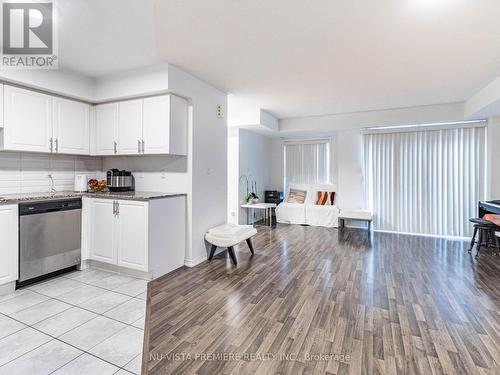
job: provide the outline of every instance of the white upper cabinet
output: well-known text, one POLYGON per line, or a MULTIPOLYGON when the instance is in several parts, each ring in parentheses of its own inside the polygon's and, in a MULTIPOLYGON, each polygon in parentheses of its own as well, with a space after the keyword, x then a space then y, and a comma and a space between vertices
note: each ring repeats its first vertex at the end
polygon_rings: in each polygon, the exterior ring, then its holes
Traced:
POLYGON ((165 95, 144 99, 143 149, 143 153, 148 154, 164 154, 187 155, 187 149, 188 101, 173 95, 165 95))
POLYGON ((96 115, 95 132, 95 149, 97 155, 126 155, 149 154, 164 154, 187 155, 188 102, 184 99, 173 95, 164 95, 142 99, 122 101, 115 103, 95 106, 96 115), (116 152, 109 144, 113 145, 116 141, 116 152))
POLYGON ((97 105, 95 108, 95 132, 94 136, 95 146, 95 151, 96 155, 116 155, 118 152, 118 103, 110 103, 108 104, 97 105))
POLYGON ((10 86, 4 86, 4 131, 3 148, 7 150, 12 150, 34 152, 51 152, 53 148, 52 123, 52 97, 48 95, 33 91, 10 86))
POLYGON ((81 102, 65 99, 21 88, 5 85, 3 89, 4 128, 3 141, 3 149, 16 151, 86 155, 90 155, 90 120, 89 116, 90 106, 81 102))
POLYGON ((188 102, 184 99, 170 94, 170 117, 169 126, 170 134, 169 153, 176 155, 187 155, 187 139, 188 117, 188 102))
POLYGON ((187 155, 188 111, 188 100, 170 94, 91 106, 81 102, 49 95, 17 87, 0 84, 0 109, 0 130, 0 149, 16 151, 86 155, 99 155, 108 156, 117 155, 164 154, 187 155))
POLYGON ((144 117, 143 129, 144 153, 149 154, 168 154, 170 150, 170 133, 169 129, 170 117, 170 95, 158 96, 144 99, 144 117))
POLYGON ((60 98, 53 98, 53 126, 54 152, 69 154, 75 154, 88 155, 90 152, 90 125, 89 116, 90 106, 84 103, 60 98))
POLYGON ((118 138, 119 140, 118 145, 118 154, 125 155, 142 154, 142 138, 143 116, 143 99, 137 100, 130 100, 117 103, 119 104, 118 138))

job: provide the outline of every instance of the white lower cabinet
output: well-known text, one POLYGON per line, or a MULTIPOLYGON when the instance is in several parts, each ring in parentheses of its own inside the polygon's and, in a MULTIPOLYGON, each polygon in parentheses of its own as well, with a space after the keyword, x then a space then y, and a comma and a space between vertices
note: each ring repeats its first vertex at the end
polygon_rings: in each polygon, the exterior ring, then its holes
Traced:
POLYGON ((92 199, 90 202, 91 217, 90 226, 90 256, 91 258, 102 262, 114 264, 117 260, 116 245, 116 217, 114 213, 114 201, 105 199, 92 199))
POLYGON ((0 285, 12 282, 18 280, 18 205, 0 205, 0 236, 2 243, 0 247, 1 260, 0 263, 0 285))
POLYGON ((118 253, 117 265, 124 267, 144 271, 148 271, 148 230, 149 226, 148 207, 148 202, 132 201, 118 201, 117 229, 116 234, 118 253))
POLYGON ((147 271, 148 263, 148 202, 102 199, 91 199, 90 204, 91 209, 90 232, 90 259, 98 261, 117 265, 142 271, 147 271))
POLYGON ((135 271, 134 275, 142 275, 148 279, 157 278, 184 265, 186 244, 186 196, 177 196, 147 201, 101 199, 97 198, 83 198, 82 259, 110 264, 123 270, 127 269, 135 271))

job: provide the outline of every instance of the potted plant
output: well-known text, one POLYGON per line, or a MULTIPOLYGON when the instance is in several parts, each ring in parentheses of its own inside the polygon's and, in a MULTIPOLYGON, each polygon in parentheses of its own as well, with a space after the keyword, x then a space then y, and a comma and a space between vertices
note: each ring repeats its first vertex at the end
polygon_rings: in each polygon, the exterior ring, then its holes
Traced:
POLYGON ((259 199, 257 195, 253 192, 252 192, 246 196, 246 202, 249 204, 254 204, 258 203, 259 199))

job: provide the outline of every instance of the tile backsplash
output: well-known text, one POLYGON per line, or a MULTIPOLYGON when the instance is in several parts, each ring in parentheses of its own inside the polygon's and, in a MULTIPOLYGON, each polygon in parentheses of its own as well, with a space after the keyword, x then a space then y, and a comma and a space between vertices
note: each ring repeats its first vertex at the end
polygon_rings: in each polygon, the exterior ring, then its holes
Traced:
POLYGON ((0 194, 9 194, 39 192, 47 192, 51 190, 51 180, 49 175, 52 176, 55 190, 60 191, 73 190, 75 174, 86 174, 88 178, 104 178, 102 166, 102 159, 97 157, 61 155, 51 155, 24 153, 0 152, 0 194))

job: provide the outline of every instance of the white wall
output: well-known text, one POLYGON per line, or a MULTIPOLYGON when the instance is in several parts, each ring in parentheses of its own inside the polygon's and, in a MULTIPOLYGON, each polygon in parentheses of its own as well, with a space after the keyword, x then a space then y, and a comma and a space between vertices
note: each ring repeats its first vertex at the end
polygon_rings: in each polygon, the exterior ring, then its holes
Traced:
POLYGON ((187 192, 187 235, 186 264, 191 267, 207 259, 208 246, 204 240, 204 235, 208 229, 226 222, 227 216, 227 118, 217 118, 216 107, 220 104, 226 107, 227 95, 214 87, 172 65, 168 66, 164 65, 141 71, 141 75, 135 75, 131 72, 110 77, 98 83, 96 98, 119 97, 128 97, 149 93, 172 92, 190 99, 190 108, 188 134, 188 156, 108 157, 104 159, 104 168, 130 169, 134 172, 136 179, 136 189, 146 191, 187 192))
POLYGON ((381 126, 398 125, 415 124, 444 121, 459 121, 464 119, 464 103, 459 103, 455 104, 446 104, 425 106, 387 110, 350 113, 333 115, 286 119, 279 121, 280 131, 284 136, 289 136, 295 132, 331 131, 361 128, 371 126, 381 126))
MULTIPOLYGON (((322 138, 330 138, 331 142, 331 173, 332 183, 337 185, 336 200, 339 208, 350 209, 358 209, 366 208, 366 204, 362 171, 362 135, 359 129, 339 131, 325 135, 324 133, 322 138)), ((269 187, 283 192, 283 181, 284 177, 283 162, 284 155, 283 150, 283 146, 287 139, 273 139, 271 142, 271 149, 270 180, 269 187)), ((309 139, 318 138, 318 134, 314 132, 309 132, 309 139)), ((359 226, 359 223, 353 222, 349 222, 345 225, 352 226, 359 226)), ((294 137, 288 140, 296 140, 294 137)))
POLYGON ((260 124, 260 108, 257 104, 247 100, 242 99, 234 94, 229 94, 227 99, 227 103, 228 127, 238 127, 242 126, 260 124))
POLYGON ((169 64, 160 64, 153 66, 124 72, 95 79, 86 77, 62 70, 4 70, 0 72, 0 79, 9 82, 45 91, 86 101, 91 103, 95 103, 153 94, 169 92, 169 83, 168 76, 169 64))
MULTIPOLYGON (((243 129, 239 129, 239 176, 247 176, 249 183, 249 192, 253 191, 252 186, 254 180, 257 184, 257 189, 256 193, 262 203, 265 200, 264 191, 270 189, 270 169, 269 164, 271 149, 271 140, 265 136, 243 129)), ((243 178, 239 180, 239 187, 238 200, 239 204, 243 203, 246 195, 246 182, 243 178)), ((247 210, 239 208, 239 224, 247 224, 253 221, 249 216, 247 222, 247 210)), ((257 220, 260 218, 262 213, 257 210, 256 215, 257 220)))
MULTIPOLYGON (((187 193, 187 234, 186 265, 195 265, 207 258, 207 246, 204 240, 204 234, 209 228, 227 222, 227 118, 218 118, 216 112, 217 105, 227 106, 227 95, 214 87, 172 65, 161 64, 153 67, 130 71, 94 80, 61 71, 7 71, 0 73, 0 78, 7 81, 50 92, 84 100, 92 103, 146 95, 170 92, 180 95, 188 99, 190 103, 188 133, 188 157, 171 156, 107 157, 103 159, 100 169, 116 168, 133 170, 136 177, 136 189, 146 191, 179 192, 187 193)), ((75 162, 73 162, 73 175, 75 162)))
POLYGON ((489 120, 488 128, 487 133, 489 153, 489 164, 490 186, 489 193, 487 196, 488 200, 494 199, 496 200, 500 199, 500 174, 499 170, 500 162, 500 117, 496 117, 489 120))
POLYGON ((270 166, 270 175, 269 186, 270 190, 284 191, 284 171, 283 169, 284 165, 283 161, 284 155, 283 140, 278 138, 279 139, 272 139, 270 143, 271 144, 270 157, 269 168, 270 166))
POLYGON ((363 145, 361 132, 358 130, 353 130, 349 131, 339 131, 335 137, 336 143, 336 163, 338 170, 337 184, 338 190, 337 202, 340 209, 361 209, 366 208, 366 203, 364 191, 362 149, 363 145))
POLYGON ((135 178, 136 190, 141 191, 180 192, 186 192, 190 191, 190 180, 188 172, 188 159, 186 156, 164 155, 160 156, 148 155, 142 156, 121 156, 105 157, 103 161, 103 167, 104 171, 113 168, 129 170, 133 172, 135 178))
MULTIPOLYGON (((308 127, 319 129, 323 131, 330 129, 340 129, 335 132, 335 150, 334 162, 337 166, 338 202, 340 208, 366 208, 366 201, 362 171, 362 127, 369 125, 385 125, 379 122, 385 119, 391 124, 395 124, 390 119, 400 118, 402 124, 409 123, 419 123, 426 118, 431 122, 440 121, 465 120, 463 117, 456 118, 453 113, 457 114, 456 105, 443 105, 440 112, 438 106, 431 106, 434 108, 424 108, 423 113, 418 113, 418 108, 394 111, 384 111, 386 117, 379 115, 370 120, 357 121, 366 115, 353 114, 346 125, 339 122, 339 116, 325 116, 287 120, 280 120, 280 126, 285 130, 284 134, 318 134, 318 131, 311 130, 307 131, 308 127), (435 116, 428 117, 432 112, 435 116)), ((486 199, 500 199, 500 173, 497 172, 500 159, 500 117, 489 119, 488 133, 489 193, 486 199)), ((273 162, 272 173, 274 183, 278 183, 283 175, 282 166, 273 162)), ((282 151, 280 147, 272 146, 276 155, 282 151)), ((357 223, 346 223, 350 226, 357 223)))
MULTIPOLYGON (((337 184, 338 193, 337 200, 339 207, 345 209, 366 208, 366 202, 362 172, 362 129, 371 126, 381 126, 414 124, 445 121, 456 121, 464 119, 464 103, 455 103, 376 111, 363 112, 289 119, 280 120, 280 133, 285 137, 318 137, 333 131, 334 143, 332 161, 333 171, 332 169, 333 182, 337 184)), ((273 180, 276 184, 283 175, 282 167, 278 168, 274 162, 273 171, 273 180)), ((278 153, 276 147, 274 153, 278 153)))
POLYGON ((93 101, 96 80, 62 70, 2 70, 0 73, 0 79, 8 82, 33 88, 86 101, 93 101))
POLYGON ((222 105, 227 109, 227 95, 219 90, 175 67, 170 64, 169 69, 169 90, 192 99, 192 129, 191 142, 188 161, 188 171, 190 171, 192 191, 188 196, 188 204, 192 223, 191 232, 188 236, 188 246, 186 264, 194 265, 207 259, 209 246, 204 239, 205 232, 212 227, 226 223, 227 219, 227 118, 217 118, 217 105, 222 105))
POLYGON ((228 191, 227 204, 227 217, 228 223, 239 224, 239 208, 240 204, 239 195, 239 185, 238 181, 240 176, 239 171, 239 129, 235 127, 228 127, 228 153, 227 157, 228 173, 227 187, 228 191))
MULTIPOLYGON (((264 191, 274 189, 271 175, 272 165, 273 142, 276 140, 255 132, 231 126, 228 130, 228 222, 239 224, 245 224, 252 222, 251 213, 239 206, 244 203, 247 192, 247 186, 246 181, 243 175, 249 179, 249 192, 253 191, 251 181, 257 181, 257 193, 262 203, 265 200, 264 191)), ((256 219, 259 220, 262 216, 262 212, 256 209, 256 219)), ((280 190, 279 185, 275 190, 280 190)))
POLYGON ((491 82, 481 90, 465 102, 465 116, 478 118, 476 116, 489 117, 497 115, 500 111, 500 100, 499 96, 500 90, 500 77, 491 82))
POLYGON ((279 130, 279 120, 274 116, 267 112, 263 110, 260 110, 260 122, 259 122, 267 131, 267 129, 271 131, 272 132, 278 132, 279 130))
POLYGON ((169 90, 169 64, 160 64, 151 67, 138 69, 117 74, 100 78, 96 82, 93 97, 93 102, 98 102, 148 95, 164 93, 169 90))
POLYGON ((53 176, 55 190, 60 191, 73 191, 75 174, 86 174, 88 178, 104 178, 102 171, 102 162, 100 158, 63 155, 56 155, 25 153, 0 152, 0 195, 8 194, 48 192, 51 190, 51 183, 49 175, 53 176))

